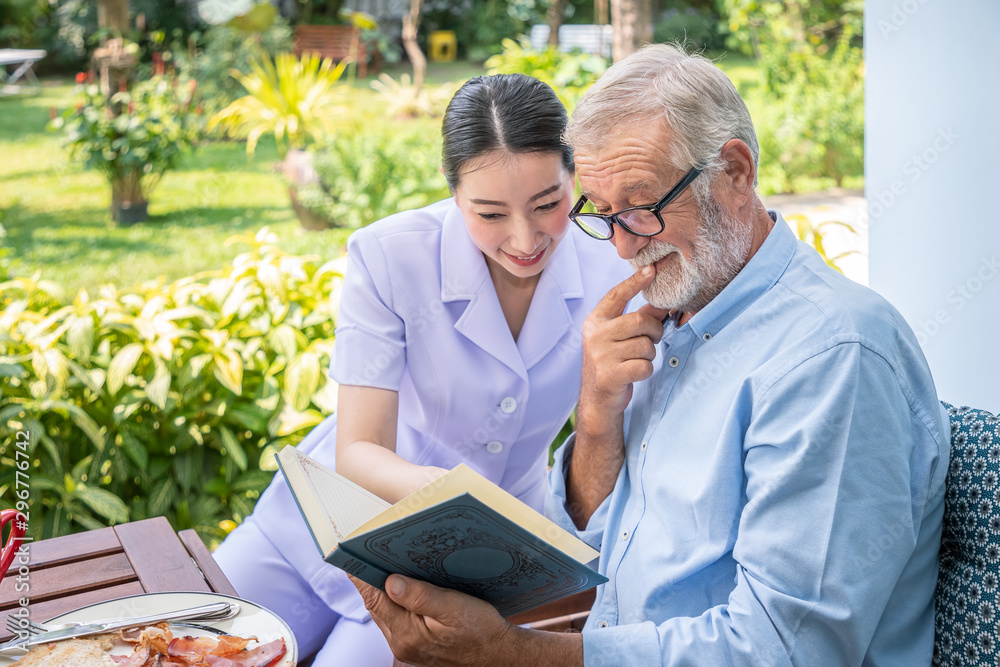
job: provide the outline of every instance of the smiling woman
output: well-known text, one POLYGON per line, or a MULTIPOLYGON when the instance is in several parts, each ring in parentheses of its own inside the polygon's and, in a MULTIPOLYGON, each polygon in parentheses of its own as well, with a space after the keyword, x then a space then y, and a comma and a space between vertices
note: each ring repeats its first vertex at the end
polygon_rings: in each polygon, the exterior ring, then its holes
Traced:
MULTIPOLYGON (((573 410, 580 387, 582 322, 607 291, 630 272, 627 263, 617 258, 612 245, 595 242, 569 223, 574 170, 572 152, 561 140, 567 112, 548 85, 521 74, 473 78, 456 93, 443 120, 442 170, 454 197, 418 210, 399 213, 355 232, 348 244, 349 265, 343 289, 331 375, 340 385, 338 411, 303 441, 299 449, 392 503, 462 462, 538 510, 543 503, 549 446, 573 410)), ((275 611, 292 625, 304 657, 318 651, 314 665, 391 665, 393 656, 346 575, 323 561, 297 512, 285 481, 278 477, 261 497, 253 513, 214 554, 240 594, 275 611)))
POLYGON ((462 214, 472 241, 483 254, 508 326, 514 339, 518 338, 532 300, 539 277, 565 234, 569 225, 568 214, 573 185, 572 176, 562 165, 556 156, 544 153, 511 155, 493 152, 469 163, 455 193, 455 202, 462 214), (538 184, 554 184, 535 193, 538 184))

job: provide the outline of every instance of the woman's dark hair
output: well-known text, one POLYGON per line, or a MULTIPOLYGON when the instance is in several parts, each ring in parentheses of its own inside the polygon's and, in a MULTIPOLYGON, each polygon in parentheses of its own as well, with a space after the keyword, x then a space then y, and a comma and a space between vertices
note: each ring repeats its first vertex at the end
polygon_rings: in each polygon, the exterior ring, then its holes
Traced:
POLYGON ((500 150, 514 154, 538 152, 559 153, 564 166, 570 173, 574 173, 573 153, 571 148, 562 141, 562 134, 567 124, 567 114, 563 105, 550 87, 537 79, 521 74, 499 74, 490 76, 477 76, 466 82, 455 95, 447 107, 442 124, 443 145, 442 150, 442 166, 449 187, 454 191, 459 184, 459 172, 467 162, 490 152, 500 150))

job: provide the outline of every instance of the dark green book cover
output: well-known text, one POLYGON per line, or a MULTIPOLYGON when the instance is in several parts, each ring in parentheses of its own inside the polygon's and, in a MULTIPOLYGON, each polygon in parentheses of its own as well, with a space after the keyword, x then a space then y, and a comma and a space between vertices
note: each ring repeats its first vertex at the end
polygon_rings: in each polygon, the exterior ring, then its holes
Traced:
POLYGON ((374 586, 383 588, 389 574, 398 573, 469 594, 489 602, 504 616, 510 616, 604 583, 607 578, 563 553, 466 493, 342 542, 325 560, 374 586))
POLYGON ((389 574, 398 573, 469 594, 492 603, 502 615, 510 616, 599 585, 608 579, 586 566, 600 554, 551 521, 465 465, 460 465, 393 505, 289 446, 276 455, 297 505, 325 560, 367 583, 382 589, 389 574))

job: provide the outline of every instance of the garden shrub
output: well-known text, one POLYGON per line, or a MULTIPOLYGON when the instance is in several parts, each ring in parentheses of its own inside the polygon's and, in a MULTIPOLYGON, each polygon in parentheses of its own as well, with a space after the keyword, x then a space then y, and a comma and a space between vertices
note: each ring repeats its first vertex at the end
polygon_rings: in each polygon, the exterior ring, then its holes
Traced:
POLYGON ((713 50, 725 48, 725 35, 720 32, 719 18, 711 12, 703 8, 688 7, 684 9, 671 8, 662 12, 659 19, 654 23, 654 42, 661 43, 684 43, 701 50, 713 50))
POLYGON ((802 48, 791 54, 773 54, 763 44, 761 64, 770 74, 767 85, 760 92, 765 98, 755 105, 762 112, 756 120, 761 144, 762 186, 773 191, 795 191, 795 177, 822 177, 832 179, 838 187, 846 176, 863 175, 864 129, 864 85, 862 49, 851 44, 852 31, 848 29, 839 39, 832 53, 823 56, 813 48, 802 48))
POLYGON ((542 51, 534 50, 525 36, 519 40, 503 39, 503 52, 488 59, 485 63, 489 74, 507 74, 520 73, 540 79, 551 86, 570 112, 583 94, 609 66, 608 60, 599 55, 583 53, 577 50, 566 52, 550 47, 542 51))
POLYGON ((861 37, 863 18, 861 0, 720 0, 719 8, 727 17, 730 45, 755 55, 765 85, 748 93, 748 105, 760 110, 754 117, 761 144, 761 186, 764 191, 794 191, 799 178, 825 178, 840 186, 846 176, 863 176, 864 113, 863 108, 864 79, 863 48, 861 37))
POLYGON ((109 285, 93 297, 83 290, 70 302, 55 284, 35 277, 10 279, 0 285, 0 375, 3 379, 0 430, 7 445, 0 458, 0 494, 6 507, 14 505, 17 486, 13 441, 16 430, 30 433, 29 530, 35 540, 163 514, 177 530, 192 527, 213 544, 248 514, 275 471, 273 455, 284 444, 294 444, 334 409, 333 387, 325 375, 334 336, 333 292, 340 280, 332 264, 311 256, 289 256, 280 251, 266 228, 253 237, 242 237, 252 250, 236 257, 230 267, 164 284, 162 279, 119 291, 109 285))
POLYGON ((314 164, 320 179, 318 184, 299 188, 298 195, 303 205, 341 227, 358 228, 396 212, 421 207, 450 195, 445 179, 440 173, 441 140, 439 131, 429 123, 382 123, 371 124, 352 132, 341 132, 314 153, 314 164))
POLYGON ((245 75, 251 74, 251 63, 257 60, 262 50, 273 58, 280 52, 292 51, 292 31, 287 22, 277 19, 273 26, 259 33, 250 33, 225 25, 211 26, 202 33, 193 33, 187 42, 174 42, 170 52, 181 79, 192 78, 197 80, 201 96, 205 101, 205 112, 209 117, 246 93, 243 87, 229 72, 234 68, 245 75))

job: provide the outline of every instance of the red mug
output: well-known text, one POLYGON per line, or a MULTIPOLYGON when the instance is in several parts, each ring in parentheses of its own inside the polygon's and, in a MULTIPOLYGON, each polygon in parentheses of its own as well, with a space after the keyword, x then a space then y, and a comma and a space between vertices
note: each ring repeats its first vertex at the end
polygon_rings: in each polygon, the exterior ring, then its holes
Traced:
POLYGON ((6 542, 0 550, 0 582, 3 579, 14 560, 25 535, 27 524, 26 518, 22 513, 12 509, 0 510, 0 536, 6 524, 11 523, 10 534, 6 542))

